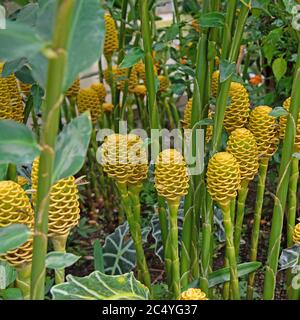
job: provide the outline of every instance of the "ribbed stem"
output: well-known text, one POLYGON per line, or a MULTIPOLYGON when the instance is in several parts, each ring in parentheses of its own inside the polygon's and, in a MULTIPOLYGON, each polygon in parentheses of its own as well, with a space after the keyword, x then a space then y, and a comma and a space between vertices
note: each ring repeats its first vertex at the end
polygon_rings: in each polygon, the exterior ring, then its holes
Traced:
MULTIPOLYGON (((257 252, 259 239, 260 225, 262 212, 264 195, 265 189, 265 185, 268 168, 269 160, 268 158, 265 158, 260 161, 258 179, 256 194, 256 198, 254 216, 254 220, 252 228, 252 232, 250 250, 250 261, 256 261, 257 257, 257 252)), ((248 301, 253 299, 254 288, 255 276, 255 272, 249 274, 248 278, 247 295, 248 301)))
POLYGON ((233 234, 233 225, 231 219, 230 201, 226 201, 228 202, 220 203, 220 204, 223 214, 224 227, 226 236, 226 252, 229 263, 230 273, 230 288, 232 292, 232 296, 233 300, 239 300, 240 298, 239 283, 238 279, 237 264, 234 245, 233 234))
POLYGON ((179 201, 167 201, 168 203, 170 215, 169 217, 170 219, 170 236, 169 238, 170 242, 170 246, 171 247, 167 248, 171 250, 172 264, 172 283, 173 299, 178 300, 180 296, 181 292, 180 277, 180 265, 179 261, 178 240, 178 223, 177 225, 178 217, 178 213, 179 201))
POLYGON ((242 184, 241 189, 239 190, 237 206, 237 210, 235 226, 234 240, 235 252, 237 258, 238 260, 241 237, 243 223, 245 210, 245 204, 248 192, 248 186, 249 182, 247 181, 243 181, 242 184))
MULTIPOLYGON (((267 300, 274 299, 277 272, 280 249, 280 241, 282 234, 283 222, 288 190, 288 186, 290 177, 291 165, 293 155, 296 129, 296 125, 298 120, 300 105, 300 41, 298 41, 298 51, 296 67, 292 90, 290 111, 290 115, 287 120, 287 125, 285 135, 283 142, 282 155, 279 173, 279 182, 277 186, 275 201, 272 219, 272 223, 269 243, 268 258, 265 274, 264 293, 264 299, 267 300)), ((300 34, 298 31, 298 37, 300 34)))
POLYGON ((47 85, 46 88, 46 98, 43 107, 43 127, 41 139, 41 146, 42 152, 40 158, 37 198, 35 217, 35 228, 33 252, 31 288, 31 299, 38 300, 44 299, 45 275, 45 258, 47 250, 48 218, 49 198, 49 194, 52 182, 52 174, 54 163, 55 152, 54 151, 59 122, 60 106, 62 99, 63 84, 66 60, 67 55, 66 51, 69 40, 73 11, 75 6, 75 0, 60 0, 57 7, 57 11, 53 41, 53 49, 56 53, 56 57, 49 60, 47 85))
MULTIPOLYGON (((63 235, 61 235, 53 236, 51 239, 54 249, 54 251, 65 253, 66 251, 66 245, 69 234, 69 231, 67 234, 63 235)), ((59 284, 65 282, 65 270, 63 269, 56 269, 55 272, 55 284, 59 284)))
MULTIPOLYGON (((117 185, 121 195, 121 200, 123 204, 129 226, 130 231, 134 244, 136 252, 138 270, 141 275, 142 281, 148 288, 150 292, 152 292, 151 283, 151 279, 146 260, 143 248, 142 241, 142 236, 140 222, 140 218, 137 219, 137 216, 141 214, 137 212, 138 208, 135 205, 135 213, 132 209, 132 203, 127 189, 127 185, 122 183, 117 182, 117 185)), ((136 197, 138 195, 132 195, 132 197, 136 197)), ((133 200, 136 202, 136 199, 133 200)))
POLYGON ((7 179, 11 181, 17 182, 17 168, 15 164, 11 164, 11 162, 8 166, 7 173, 7 179))
POLYGON ((22 291, 23 299, 25 300, 29 300, 30 298, 30 291, 31 271, 31 267, 32 267, 31 263, 29 263, 17 269, 17 273, 16 286, 18 288, 22 291))

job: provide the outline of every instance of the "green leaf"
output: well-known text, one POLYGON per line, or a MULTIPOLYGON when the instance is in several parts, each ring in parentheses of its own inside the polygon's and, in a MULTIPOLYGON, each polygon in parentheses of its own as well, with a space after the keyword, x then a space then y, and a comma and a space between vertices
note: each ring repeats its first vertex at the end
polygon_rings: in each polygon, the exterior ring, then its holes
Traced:
POLYGON ((294 0, 283 0, 283 2, 286 8, 286 11, 291 14, 293 11, 294 6, 295 8, 296 2, 295 0, 294 0))
POLYGON ((299 159, 300 161, 300 153, 295 153, 294 152, 293 157, 299 159))
POLYGON ((132 272, 117 276, 112 276, 106 275, 98 271, 96 271, 85 277, 77 277, 70 275, 67 276, 67 282, 62 284, 56 285, 50 290, 54 300, 145 300, 149 299, 149 290, 142 284, 136 280, 132 272))
POLYGON ((4 65, 2 73, 2 77, 8 77, 9 75, 14 73, 18 71, 27 63, 27 59, 25 58, 18 58, 18 59, 7 62, 4 65))
MULTIPOLYGON (((210 288, 222 283, 230 281, 230 268, 226 267, 213 272, 209 275, 209 286, 210 288)), ((261 267, 261 263, 259 262, 248 262, 240 264, 237 266, 238 272, 238 277, 241 277, 255 271, 261 267)))
POLYGON ((235 63, 231 63, 227 60, 221 60, 220 67, 220 83, 224 82, 230 77, 234 74, 236 66, 235 63))
POLYGON ((163 40, 166 42, 172 41, 172 40, 176 39, 179 32, 179 28, 178 24, 172 24, 171 26, 167 28, 166 32, 163 37, 163 40))
POLYGON ((10 120, 0 120, 0 164, 14 163, 15 164, 23 164, 32 162, 39 154, 40 152, 39 146, 34 135, 30 129, 24 125, 10 120))
POLYGON ((288 116, 289 114, 289 113, 285 108, 281 107, 275 107, 269 114, 269 116, 272 116, 276 118, 283 116, 288 116))
POLYGON ((16 280, 17 273, 15 269, 9 265, 6 261, 0 261, 0 290, 6 289, 6 288, 16 280))
POLYGON ((139 47, 134 47, 136 48, 132 48, 125 56, 123 60, 120 65, 120 68, 130 68, 142 59, 144 58, 144 51, 139 47))
POLYGON ((20 70, 16 71, 16 73, 15 74, 18 79, 27 84, 32 84, 36 81, 35 80, 32 75, 32 73, 28 66, 26 65, 24 65, 20 70))
POLYGON ((7 29, 0 30, 0 44, 1 42, 0 51, 0 59, 5 60, 12 60, 24 57, 28 57, 33 56, 44 48, 46 44, 37 34, 34 29, 26 25, 8 21, 7 25, 7 29))
POLYGON ((21 23, 30 27, 34 27, 36 21, 37 15, 38 10, 39 8, 38 4, 34 3, 35 4, 31 3, 32 4, 29 4, 20 9, 20 10, 17 14, 17 22, 20 23, 21 23))
POLYGON ((23 296, 22 291, 18 288, 8 288, 0 292, 0 297, 4 298, 2 299, 5 300, 23 300, 23 296))
POLYGON ((94 257, 94 267, 95 271, 99 271, 103 273, 104 271, 104 264, 103 249, 101 245, 99 240, 97 239, 94 243, 93 247, 94 257))
MULTIPOLYGON (((129 232, 129 226, 127 222, 116 228, 114 232, 106 237, 105 242, 103 246, 103 252, 105 271, 106 274, 116 275, 125 273, 134 269, 136 265, 136 254, 134 244, 129 232)), ((142 241, 146 243, 148 235, 151 229, 147 227, 142 230, 142 241)))
POLYGON ((225 18, 223 14, 218 12, 210 12, 201 16, 199 20, 199 25, 204 28, 217 27, 222 27, 224 26, 225 18))
POLYGON ((287 63, 285 59, 281 58, 276 58, 278 59, 275 59, 272 65, 272 69, 277 81, 278 81, 283 77, 287 70, 287 63))
POLYGON ((74 119, 68 124, 64 128, 59 135, 57 139, 55 154, 55 163, 53 175, 53 182, 57 181, 64 178, 74 175, 81 169, 84 163, 86 154, 88 149, 92 131, 92 125, 90 115, 88 112, 86 112, 74 119))
POLYGON ((102 50, 104 35, 104 12, 101 8, 99 0, 91 0, 87 1, 83 0, 77 0, 72 21, 72 25, 70 37, 70 43, 68 49, 68 57, 66 75, 64 83, 64 92, 69 88, 80 72, 84 71, 100 58, 102 50))
POLYGON ((284 249, 283 249, 281 254, 279 260, 280 271, 283 270, 290 268, 292 268, 298 265, 298 263, 300 255, 300 246, 296 244, 290 248, 284 249))
POLYGON ((46 267, 50 269, 61 269, 66 268, 71 266, 78 261, 81 257, 73 254, 72 253, 68 253, 52 251, 47 254, 46 259, 46 267))
POLYGON ((31 233, 30 229, 25 225, 19 224, 13 224, 9 226, 4 228, 0 228, 0 254, 5 254, 7 251, 16 249, 17 248, 22 245, 28 240, 31 233))
POLYGON ((42 103, 44 94, 44 90, 38 85, 37 84, 33 84, 31 88, 31 93, 33 104, 34 109, 37 114, 40 110, 42 103))
POLYGON ((8 164, 0 164, 0 181, 3 180, 7 179, 6 178, 8 166, 8 164))

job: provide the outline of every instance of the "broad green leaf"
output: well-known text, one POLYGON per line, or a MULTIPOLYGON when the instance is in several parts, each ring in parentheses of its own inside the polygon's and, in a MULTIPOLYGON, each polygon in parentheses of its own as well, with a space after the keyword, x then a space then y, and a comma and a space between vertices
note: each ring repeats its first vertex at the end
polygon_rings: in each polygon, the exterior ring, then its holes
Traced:
POLYGON ((68 57, 66 75, 64 83, 64 92, 69 88, 80 72, 85 70, 101 57, 104 35, 104 12, 101 8, 99 0, 77 0, 72 22, 73 24, 71 29, 70 40, 68 50, 68 57))
POLYGON ((16 249, 17 248, 23 244, 28 240, 31 233, 30 229, 25 225, 21 224, 13 224, 9 226, 4 228, 0 228, 0 254, 5 254, 7 251, 16 249))
POLYGON ((163 40, 167 42, 171 41, 177 38, 179 32, 179 28, 178 24, 172 24, 171 26, 167 28, 165 35, 163 36, 163 40))
POLYGON ((2 77, 8 77, 9 75, 14 73, 18 71, 27 63, 27 59, 25 58, 18 58, 20 59, 13 60, 5 63, 3 69, 2 73, 2 77))
POLYGON ((39 8, 38 4, 34 3, 29 3, 31 4, 28 4, 22 8, 20 10, 17 14, 16 20, 17 18, 18 23, 21 23, 30 27, 34 27, 36 22, 37 17, 37 13, 39 8))
POLYGON ((38 85, 37 84, 33 84, 31 88, 31 93, 33 105, 35 111, 37 114, 40 110, 42 103, 44 94, 44 90, 38 85))
POLYGON ((30 129, 24 125, 10 120, 0 120, 0 164, 14 163, 15 164, 23 164, 32 162, 39 154, 40 152, 39 146, 34 135, 30 129))
POLYGON ((203 119, 197 122, 196 124, 199 126, 205 126, 212 125, 214 124, 214 120, 209 118, 204 118, 206 119, 203 119))
MULTIPOLYGON (((129 232, 129 226, 127 222, 126 222, 120 226, 111 234, 106 237, 105 242, 103 246, 103 253, 105 272, 107 274, 116 275, 125 273, 135 268, 136 264, 136 254, 134 244, 129 232)), ((146 243, 148 235, 151 229, 147 227, 142 230, 142 241, 146 243)))
POLYGON ((287 70, 287 63, 285 59, 281 58, 276 58, 278 59, 275 59, 272 65, 272 69, 277 81, 278 81, 283 77, 287 70))
POLYGON ((12 267, 5 261, 0 261, 0 290, 6 289, 7 287, 15 281, 17 274, 16 270, 12 267))
POLYGON ((210 12, 201 16, 199 20, 199 25, 204 28, 215 27, 223 27, 224 25, 225 18, 223 14, 219 12, 210 12))
POLYGON ((35 25, 37 33, 45 40, 50 41, 52 40, 53 33, 55 22, 57 7, 58 2, 55 0, 48 0, 46 4, 39 9, 37 16, 35 25))
POLYGON ((234 74, 236 66, 235 63, 230 63, 229 61, 225 60, 221 60, 220 69, 220 83, 224 82, 234 74))
POLYGON ((34 29, 28 26, 16 22, 12 22, 8 21, 6 29, 0 30, 0 44, 1 42, 0 51, 0 59, 8 61, 24 57, 31 57, 43 49, 47 45, 37 34, 34 29))
POLYGON ((73 254, 71 253, 66 253, 62 252, 52 251, 47 254, 46 259, 46 267, 50 269, 61 269, 66 268, 71 266, 78 261, 81 257, 73 254))
POLYGON ((55 163, 53 175, 53 182, 57 181, 64 178, 74 175, 81 169, 84 163, 90 140, 92 131, 92 125, 89 113, 86 112, 74 119, 68 124, 64 128, 59 135, 57 139, 55 154, 55 163))
POLYGON ((139 47, 134 47, 136 48, 132 48, 125 56, 123 60, 120 65, 120 68, 130 68, 142 59, 144 58, 144 51, 139 47))
POLYGON ((99 240, 97 239, 94 243, 93 247, 94 257, 94 267, 95 271, 99 271, 103 273, 104 271, 104 264, 103 249, 99 240))
POLYGON ((8 166, 8 164, 0 164, 0 181, 3 180, 7 179, 6 178, 8 166))
POLYGON ((132 272, 117 276, 106 275, 98 271, 96 271, 85 277, 77 277, 70 275, 67 276, 67 282, 62 284, 56 285, 51 289, 53 300, 149 300, 149 290, 142 284, 136 280, 132 272))
POLYGON ((32 75, 32 73, 28 66, 26 65, 24 65, 20 70, 16 71, 15 76, 21 81, 27 84, 32 84, 36 81, 35 80, 32 75))
POLYGON ((285 108, 281 107, 275 107, 269 114, 269 116, 272 116, 276 118, 283 116, 288 116, 289 114, 289 113, 285 108))
MULTIPOLYGON (((209 286, 210 288, 222 283, 230 281, 230 267, 226 267, 213 272, 209 275, 209 286)), ((241 277, 255 271, 261 267, 261 263, 259 262, 248 262, 240 264, 237 266, 238 272, 238 277, 241 277)))
POLYGON ((280 270, 284 270, 286 269, 295 267, 298 263, 300 255, 300 246, 296 244, 297 245, 292 246, 291 248, 283 249, 279 259, 279 262, 280 270))
POLYGON ((23 300, 23 296, 22 291, 18 288, 8 288, 0 292, 0 297, 4 299, 2 300, 23 300))

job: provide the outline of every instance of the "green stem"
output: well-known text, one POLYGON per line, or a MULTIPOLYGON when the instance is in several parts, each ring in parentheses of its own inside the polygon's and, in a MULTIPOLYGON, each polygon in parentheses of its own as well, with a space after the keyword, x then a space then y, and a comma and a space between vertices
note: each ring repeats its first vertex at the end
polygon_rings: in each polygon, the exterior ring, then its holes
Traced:
POLYGON ((237 258, 238 260, 239 255, 240 243, 244 217, 245 211, 245 204, 248 192, 248 187, 249 181, 246 180, 242 182, 242 185, 240 190, 239 190, 237 206, 237 210, 235 226, 234 240, 235 252, 237 258))
POLYGON ((181 292, 180 277, 180 265, 179 261, 178 240, 178 211, 179 201, 167 201, 168 203, 170 215, 170 232, 169 236, 170 246, 171 247, 167 248, 171 250, 172 264, 172 281, 173 299, 178 300, 180 296, 181 292))
POLYGON ((10 164, 8 165, 7 174, 7 179, 11 181, 17 182, 17 168, 15 164, 10 164))
POLYGON ((290 116, 288 117, 285 135, 283 142, 282 155, 279 173, 279 182, 277 186, 276 195, 272 219, 271 233, 270 234, 268 256, 267 265, 265 273, 264 294, 264 299, 267 300, 274 299, 274 295, 276 283, 276 278, 281 241, 280 241, 282 233, 284 213, 286 205, 292 158, 293 156, 296 128, 300 109, 300 89, 299 91, 300 83, 300 40, 298 43, 298 54, 292 90, 290 112, 290 116))
POLYGON ((49 60, 47 85, 46 88, 46 99, 43 108, 43 127, 41 139, 41 146, 42 152, 40 158, 37 198, 35 217, 35 230, 33 250, 32 272, 31 285, 31 298, 35 300, 40 300, 44 299, 45 278, 45 260, 47 249, 48 218, 49 198, 49 194, 52 182, 52 174, 54 163, 55 152, 54 151, 59 122, 60 106, 62 100, 63 84, 66 60, 66 51, 70 33, 73 11, 75 4, 75 0, 62 0, 58 3, 53 42, 53 49, 57 56, 49 60))
POLYGON ((234 245, 233 234, 233 224, 231 220, 230 200, 226 202, 220 204, 223 214, 224 227, 226 236, 226 251, 228 259, 230 271, 230 288, 232 292, 232 296, 234 300, 239 300, 240 298, 239 284, 237 268, 237 264, 234 245))
MULTIPOLYGON (((256 194, 256 198, 254 216, 254 220, 252 228, 252 232, 250 250, 250 261, 256 261, 257 257, 257 252, 259 239, 260 225, 262 212, 265 187, 266 180, 268 168, 269 160, 268 158, 263 158, 260 162, 258 177, 258 181, 256 194)), ((255 276, 255 272, 251 272, 248 277, 247 294, 248 301, 253 299, 254 288, 255 276)))
MULTIPOLYGON (((54 249, 54 251, 65 253, 66 251, 66 245, 69 233, 62 235, 53 236, 51 239, 54 249)), ((55 284, 59 284, 65 282, 65 270, 63 269, 56 269, 55 272, 55 284)))
POLYGON ((23 299, 25 300, 29 300, 30 298, 30 286, 31 268, 32 266, 30 262, 29 264, 27 264, 18 269, 17 270, 16 287, 20 289, 22 291, 23 299))

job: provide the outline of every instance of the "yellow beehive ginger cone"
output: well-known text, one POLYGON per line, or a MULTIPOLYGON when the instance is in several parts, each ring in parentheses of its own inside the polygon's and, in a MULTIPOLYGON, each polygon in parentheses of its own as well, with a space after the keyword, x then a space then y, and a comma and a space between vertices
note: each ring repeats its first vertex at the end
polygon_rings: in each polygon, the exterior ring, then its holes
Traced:
POLYGON ((217 71, 214 71, 212 75, 211 88, 211 95, 214 97, 216 97, 218 93, 219 82, 219 78, 220 74, 219 70, 215 70, 217 71))
POLYGON ((295 227, 294 229, 293 238, 294 243, 299 245, 300 247, 300 223, 298 223, 295 227))
POLYGON ((111 85, 111 81, 117 85, 118 90, 124 91, 126 82, 128 79, 128 74, 129 70, 126 68, 120 68, 116 66, 114 66, 113 65, 111 73, 110 70, 109 69, 105 69, 103 73, 104 77, 105 80, 107 84, 111 85))
POLYGON ((226 151, 230 153, 235 157, 238 162, 240 170, 241 180, 244 181, 244 180, 251 181, 257 173, 259 166, 258 150, 255 138, 253 134, 248 129, 244 128, 240 128, 233 131, 230 135, 228 140, 227 145, 226 151))
POLYGON ((279 136, 278 125, 275 117, 268 115, 272 110, 272 108, 268 106, 259 106, 254 108, 250 115, 248 127, 254 136, 258 147, 259 157, 262 158, 270 158, 276 151, 279 141, 279 136))
MULTIPOLYGON (((206 129, 206 136, 205 138, 207 144, 211 139, 213 134, 213 127, 212 125, 208 125, 206 129)), ((213 113, 210 109, 208 112, 208 119, 213 119, 213 113)))
POLYGON ((105 31, 104 50, 104 55, 107 57, 111 57, 113 54, 118 48, 118 35, 114 19, 112 17, 109 13, 106 13, 104 19, 105 17, 105 31))
POLYGON ((185 129, 191 129, 191 125, 192 109, 192 98, 190 98, 185 106, 184 110, 183 127, 185 129))
POLYGON ((80 89, 80 90, 77 97, 77 103, 78 111, 79 113, 83 113, 86 111, 90 111, 93 124, 96 124, 102 112, 101 107, 100 101, 98 95, 96 91, 90 88, 83 88, 85 89, 80 89))
POLYGON ((235 157, 231 154, 227 152, 218 152, 209 160, 207 172, 207 183, 208 191, 211 196, 213 200, 219 203, 223 203, 236 197, 237 193, 241 186, 241 178, 239 166, 238 162, 235 157))
POLYGON ((129 135, 113 134, 106 137, 101 149, 102 163, 104 171, 108 174, 108 176, 120 183, 139 185, 147 178, 148 167, 147 154, 142 140, 139 136, 131 134, 129 135))
POLYGON ((135 94, 136 94, 143 98, 146 94, 147 93, 147 89, 145 85, 137 85, 134 90, 135 94))
POLYGON ((159 154, 156 160, 155 165, 155 187, 159 195, 163 197, 168 201, 178 201, 183 196, 187 194, 189 186, 189 177, 186 163, 181 153, 174 149, 166 149, 159 154))
POLYGON ((102 104, 103 113, 104 112, 105 112, 109 113, 113 111, 114 107, 115 106, 111 103, 108 103, 106 102, 102 104))
POLYGON ((22 187, 26 185, 27 183, 28 185, 28 181, 27 178, 26 178, 23 176, 18 176, 17 179, 17 183, 22 187))
MULTIPOLYGON (((279 120, 280 130, 280 139, 284 139, 285 132, 286 130, 287 120, 287 116, 281 116, 279 120)), ((300 152, 300 117, 298 117, 297 128, 295 139, 295 150, 296 152, 300 152)), ((283 106, 287 111, 289 111, 291 100, 291 96, 284 101, 283 106)))
POLYGON ((208 300, 207 295, 206 297, 205 291, 204 293, 201 289, 195 288, 189 288, 189 289, 181 293, 180 299, 178 300, 208 300))
POLYGON ((106 93, 106 89, 103 83, 95 83, 91 85, 91 88, 97 92, 100 102, 100 103, 104 103, 105 101, 106 93))
POLYGON ((6 79, 1 76, 3 65, 4 64, 0 63, 0 120, 8 119, 12 119, 13 115, 12 109, 10 101, 10 95, 6 79))
POLYGON ((76 98, 79 92, 80 88, 80 78, 77 78, 73 83, 69 89, 67 90, 66 94, 65 94, 67 98, 72 99, 72 98, 76 98))
MULTIPOLYGON (((50 197, 49 212, 48 233, 49 237, 54 237, 66 235, 70 232, 70 230, 78 224, 80 217, 80 208, 78 190, 75 180, 73 176, 60 180, 51 187, 50 197)), ((32 189, 37 190, 38 182, 38 177, 39 157, 34 162, 32 168, 32 189)), ((36 200, 36 192, 33 195, 33 202, 35 206, 36 200)))
MULTIPOLYGON (((139 80, 143 81, 144 84, 146 84, 146 70, 145 65, 143 61, 139 61, 138 63, 133 66, 134 73, 135 71, 139 80)), ((157 75, 157 69, 155 65, 154 66, 154 74, 157 75)))
MULTIPOLYGON (((12 224, 26 224, 32 231, 34 222, 34 214, 28 197, 25 192, 20 185, 12 181, 0 181, 0 227, 7 227, 12 224)), ((0 259, 6 261, 13 266, 18 268, 23 266, 25 264, 31 262, 32 256, 32 237, 24 244, 18 248, 7 252, 6 254, 0 255, 0 259)))
POLYGON ((164 92, 168 90, 170 83, 169 85, 169 81, 167 77, 163 75, 159 75, 158 78, 160 84, 159 88, 159 92, 164 92))

